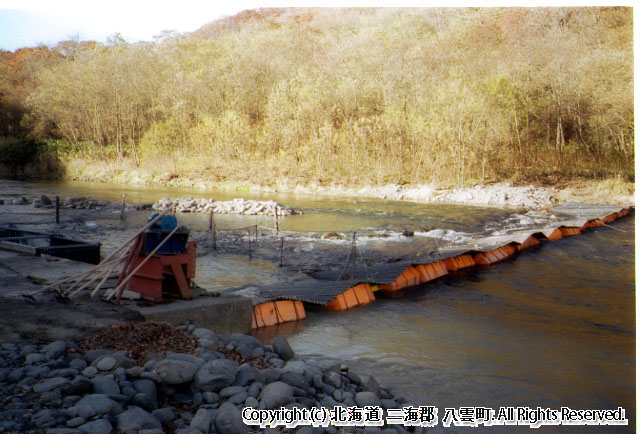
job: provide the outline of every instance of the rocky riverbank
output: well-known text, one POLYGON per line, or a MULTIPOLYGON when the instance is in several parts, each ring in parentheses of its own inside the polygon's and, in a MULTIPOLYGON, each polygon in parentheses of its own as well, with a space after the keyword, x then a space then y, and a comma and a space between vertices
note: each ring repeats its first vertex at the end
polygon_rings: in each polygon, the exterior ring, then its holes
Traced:
MULTIPOLYGON (((154 323, 130 323, 122 326, 103 330, 75 341, 58 341, 41 345, 34 343, 3 343, 0 354, 0 431, 11 433, 92 434, 119 432, 123 433, 242 434, 253 432, 276 432, 271 428, 250 427, 243 422, 241 411, 245 406, 261 410, 323 407, 328 408, 378 406, 385 409, 401 407, 405 402, 380 386, 373 377, 361 377, 334 360, 302 359, 295 354, 284 337, 276 337, 270 346, 251 336, 240 334, 222 336, 192 323, 176 327, 154 323)), ((366 427, 368 433, 402 434, 406 432, 403 426, 366 427)), ((317 432, 337 433, 337 427, 330 425, 321 428, 301 427, 297 431, 309 434, 317 432)))
POLYGON ((214 199, 209 199, 179 198, 175 199, 163 198, 153 204, 152 208, 159 211, 166 210, 175 210, 176 212, 207 213, 212 212, 218 214, 260 215, 281 216, 286 216, 302 214, 302 211, 287 207, 272 200, 268 201, 248 200, 241 198, 228 201, 217 201, 214 199))

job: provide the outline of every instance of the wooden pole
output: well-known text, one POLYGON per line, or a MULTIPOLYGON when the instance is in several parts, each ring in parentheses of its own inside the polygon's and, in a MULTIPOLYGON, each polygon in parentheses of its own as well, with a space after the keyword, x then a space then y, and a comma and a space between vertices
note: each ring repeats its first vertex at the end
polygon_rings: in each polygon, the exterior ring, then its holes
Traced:
POLYGON ((217 250, 216 233, 216 227, 215 222, 213 226, 213 231, 212 235, 213 239, 213 250, 215 251, 217 250))
POLYGON ((35 295, 53 287, 70 281, 76 279, 83 278, 87 275, 92 273, 104 266, 108 262, 116 255, 129 245, 133 241, 143 232, 147 230, 168 212, 168 210, 166 210, 153 219, 144 227, 129 239, 115 251, 110 254, 97 265, 89 270, 77 274, 45 286, 39 289, 30 295, 35 295))
POLYGON ((248 246, 249 250, 248 253, 249 259, 252 259, 251 244, 251 231, 252 230, 248 229, 248 246))
POLYGON ((58 196, 56 196, 55 201, 55 223, 58 224, 59 224, 60 220, 60 197, 58 196))
POLYGON ((278 236, 279 232, 279 228, 278 213, 278 209, 276 206, 274 214, 275 218, 275 224, 276 236, 278 236))
POLYGON ((126 201, 126 194, 123 194, 121 205, 120 219, 121 221, 124 220, 125 211, 126 201))
POLYGON ((211 231, 213 226, 213 211, 211 210, 210 209, 209 216, 208 230, 211 231))
POLYGON ((281 252, 280 259, 280 267, 283 267, 283 260, 284 242, 284 237, 281 237, 280 239, 281 243, 280 254, 281 252))

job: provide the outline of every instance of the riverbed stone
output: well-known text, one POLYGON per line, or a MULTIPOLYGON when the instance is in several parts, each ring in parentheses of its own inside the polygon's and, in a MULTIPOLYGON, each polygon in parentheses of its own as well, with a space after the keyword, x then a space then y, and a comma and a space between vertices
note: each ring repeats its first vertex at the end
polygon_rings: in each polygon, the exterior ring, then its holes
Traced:
POLYGON ((158 409, 151 412, 151 415, 159 421, 164 424, 175 420, 176 416, 174 409, 170 407, 165 407, 158 409))
POLYGON ((78 427, 78 430, 86 434, 110 434, 113 429, 111 423, 105 419, 97 419, 97 420, 89 422, 85 424, 78 427))
POLYGON ((249 434, 249 427, 243 422, 240 410, 233 404, 225 402, 221 405, 216 414, 215 421, 215 427, 217 432, 221 434, 249 434))
POLYGON ((142 430, 143 429, 157 429, 162 427, 161 423, 156 418, 140 407, 132 406, 129 409, 119 414, 116 418, 117 423, 116 424, 118 430, 123 431, 134 429, 142 430))
POLYGON ((77 406, 87 406, 91 408, 98 414, 118 414, 122 412, 122 406, 117 402, 111 399, 105 395, 99 394, 90 394, 82 398, 77 404, 77 406))
POLYGON ((212 422, 212 418, 210 412, 204 408, 200 408, 196 413, 190 423, 190 427, 194 428, 200 431, 205 434, 209 434, 212 422))
POLYGON ((94 393, 107 395, 112 394, 120 394, 120 388, 118 384, 114 379, 108 376, 99 376, 92 379, 93 389, 94 393))
POLYGON ((305 364, 303 361, 295 360, 290 360, 285 363, 285 364, 282 369, 283 374, 284 373, 291 372, 303 375, 305 371, 305 364))
POLYGON ((280 381, 276 381, 265 386, 260 393, 260 398, 265 404, 267 409, 272 409, 287 405, 293 401, 293 388, 287 383, 280 381))
POLYGON ((153 372, 158 375, 163 383, 171 385, 184 384, 192 381, 197 370, 198 370, 198 366, 190 361, 171 359, 166 359, 157 363, 154 368, 153 372))
POLYGON ((59 340, 46 345, 41 348, 40 352, 45 354, 47 358, 52 359, 56 359, 65 353, 67 348, 67 342, 59 340))
POLYGON ((227 359, 215 359, 206 363, 195 373, 194 380, 194 386, 198 389, 204 392, 217 392, 223 388, 232 384, 235 378, 237 370, 237 362, 227 359))
POLYGON ((367 391, 359 392, 355 395, 355 400, 359 407, 372 406, 380 406, 381 404, 379 397, 375 393, 367 391))
POLYGON ((295 357, 295 353, 290 346, 286 337, 282 336, 278 336, 273 339, 272 346, 275 353, 281 358, 286 361, 287 361, 295 357))
POLYGON ((46 360, 46 356, 40 353, 31 353, 26 356, 25 360, 25 364, 31 365, 40 363, 46 360))
POLYGON ((95 367, 100 371, 109 371, 115 367, 117 363, 117 361, 115 357, 109 356, 104 356, 106 357, 102 357, 96 364, 95 367))
POLYGON ((33 391, 37 393, 41 393, 52 390, 65 385, 71 381, 67 378, 63 377, 55 377, 53 378, 47 379, 33 385, 33 391))

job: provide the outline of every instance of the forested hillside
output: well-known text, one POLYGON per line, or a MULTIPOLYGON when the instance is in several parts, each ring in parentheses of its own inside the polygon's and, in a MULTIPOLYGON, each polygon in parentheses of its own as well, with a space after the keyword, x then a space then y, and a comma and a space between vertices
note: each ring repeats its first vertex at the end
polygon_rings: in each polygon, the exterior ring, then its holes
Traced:
POLYGON ((453 186, 493 180, 537 181, 583 177, 633 176, 634 146, 632 8, 584 8, 362 9, 269 9, 248 11, 212 23, 191 34, 164 33, 153 42, 130 44, 115 34, 107 44, 66 40, 52 47, 38 47, 0 53, 0 132, 6 148, 14 138, 41 139, 48 151, 64 161, 81 160, 90 163, 119 161, 119 166, 213 180, 232 180, 268 184, 279 178, 301 183, 337 184, 434 183, 453 186))

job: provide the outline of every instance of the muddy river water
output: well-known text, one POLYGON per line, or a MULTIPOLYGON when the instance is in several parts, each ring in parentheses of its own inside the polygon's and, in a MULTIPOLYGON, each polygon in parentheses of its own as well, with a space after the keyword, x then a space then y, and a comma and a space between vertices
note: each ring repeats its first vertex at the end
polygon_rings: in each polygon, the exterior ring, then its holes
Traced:
MULTIPOLYGON (((436 405, 442 417, 445 407, 490 407, 525 406, 533 408, 612 409, 624 407, 630 425, 615 427, 544 427, 535 432, 635 432, 636 416, 635 359, 635 218, 629 217, 578 236, 548 243, 491 268, 448 277, 388 298, 380 295, 375 303, 345 312, 309 312, 306 321, 262 330, 257 336, 267 340, 278 334, 287 335, 293 348, 301 354, 338 357, 358 371, 373 372, 379 382, 418 405, 436 405)), ((212 197, 223 200, 235 197, 275 199, 286 205, 304 210, 306 214, 282 219, 281 230, 296 233, 302 246, 312 233, 357 231, 370 236, 361 240, 366 251, 368 242, 401 256, 431 246, 435 237, 453 242, 473 234, 490 234, 518 225, 536 224, 550 217, 506 209, 336 198, 318 199, 281 195, 226 194, 222 192, 198 192, 182 189, 158 189, 110 187, 100 184, 62 183, 18 183, 1 181, 2 196, 46 194, 66 196, 91 196, 103 200, 119 201, 125 191, 129 202, 151 202, 163 197, 212 197), (397 234, 404 228, 417 232, 409 241, 397 234), (371 236, 384 232, 386 238, 371 236)), ((277 266, 270 262, 233 255, 218 255, 215 260, 203 258, 198 268, 202 285, 218 289, 254 281, 277 279, 277 266)), ((255 224, 272 225, 272 221, 250 216, 216 216, 217 226, 229 229, 255 224)), ((178 216, 184 224, 204 230, 208 217, 201 215, 178 216)), ((526 427, 479 427, 472 432, 529 432, 526 427)), ((442 432, 467 432, 471 429, 450 427, 442 432)), ((344 240, 345 255, 350 241, 344 240)))

